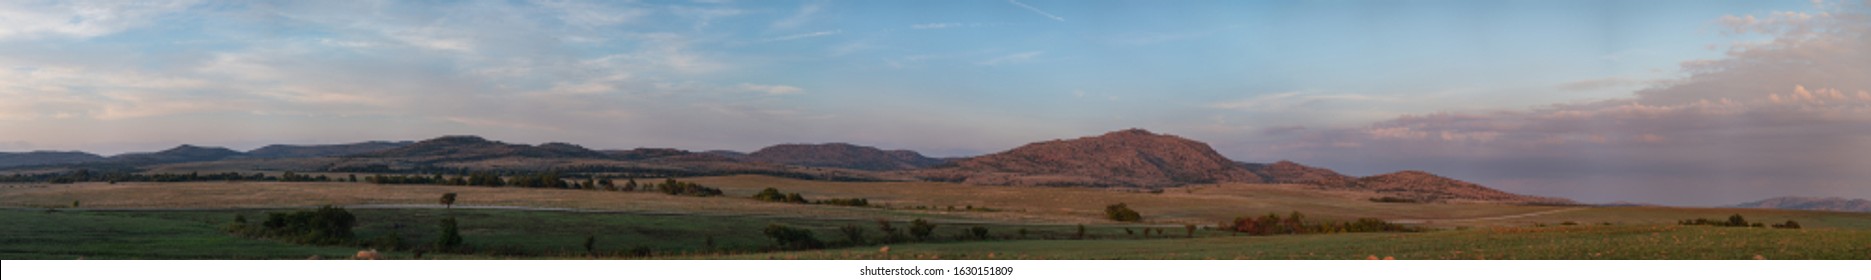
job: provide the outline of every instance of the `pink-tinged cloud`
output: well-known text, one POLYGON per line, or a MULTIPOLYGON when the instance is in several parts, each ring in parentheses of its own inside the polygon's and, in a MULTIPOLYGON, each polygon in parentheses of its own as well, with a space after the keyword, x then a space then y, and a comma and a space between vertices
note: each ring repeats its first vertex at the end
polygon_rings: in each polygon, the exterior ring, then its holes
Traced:
POLYGON ((1484 112, 1451 112, 1404 116, 1354 129, 1324 130, 1298 136, 1288 145, 1291 155, 1358 173, 1371 173, 1400 168, 1420 168, 1498 184, 1511 191, 1568 197, 1586 201, 1634 200, 1678 204, 1728 204, 1779 195, 1871 197, 1871 182, 1871 163, 1871 31, 1871 20, 1862 4, 1814 13, 1775 13, 1763 16, 1729 16, 1716 21, 1729 32, 1770 34, 1773 40, 1735 44, 1723 59, 1683 62, 1684 77, 1636 91, 1628 98, 1552 105, 1523 110, 1484 112))

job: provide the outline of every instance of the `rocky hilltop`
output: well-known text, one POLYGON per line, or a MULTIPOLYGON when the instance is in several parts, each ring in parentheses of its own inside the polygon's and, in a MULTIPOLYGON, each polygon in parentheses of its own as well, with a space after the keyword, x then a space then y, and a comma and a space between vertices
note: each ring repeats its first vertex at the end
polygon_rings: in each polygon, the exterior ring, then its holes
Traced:
POLYGON ((1732 207, 1745 208, 1759 208, 1824 211, 1859 212, 1871 212, 1871 200, 1861 199, 1849 199, 1834 197, 1779 197, 1739 204, 1732 207))
POLYGON ((829 143, 825 144, 783 144, 764 148, 747 155, 745 159, 750 161, 816 167, 827 167, 879 171, 917 169, 941 164, 945 161, 926 157, 917 152, 906 150, 882 150, 877 148, 843 143, 829 143))
POLYGON ((929 179, 994 185, 1091 186, 1106 186, 1165 187, 1191 184, 1225 182, 1261 182, 1261 178, 1242 166, 1222 156, 1205 143, 1170 135, 1157 134, 1141 129, 1129 129, 1092 137, 1031 143, 1008 151, 958 161, 955 167, 932 170, 924 177, 929 179))

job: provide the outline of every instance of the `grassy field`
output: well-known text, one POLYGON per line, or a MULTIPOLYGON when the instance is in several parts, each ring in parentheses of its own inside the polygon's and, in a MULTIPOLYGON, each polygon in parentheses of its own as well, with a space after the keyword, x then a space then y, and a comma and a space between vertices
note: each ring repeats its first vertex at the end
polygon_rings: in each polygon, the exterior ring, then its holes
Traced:
MULTIPOLYGON (((437 209, 352 209, 359 219, 358 238, 366 240, 396 232, 412 244, 434 240, 436 220, 450 215, 459 219, 465 240, 480 251, 472 255, 427 254, 424 258, 590 258, 581 247, 586 236, 594 237, 599 258, 634 258, 626 252, 639 247, 655 252, 654 258, 699 259, 1360 259, 1372 256, 1411 259, 1751 259, 1756 255, 1771 259, 1871 259, 1871 231, 1852 229, 1778 229, 1664 225, 1618 226, 1594 225, 1452 229, 1418 233, 1374 233, 1285 236, 1233 236, 1223 231, 1199 230, 1193 239, 1176 229, 1165 236, 1144 237, 1121 226, 1089 226, 1089 240, 1071 240, 1077 227, 1005 224, 940 224, 931 243, 845 244, 834 228, 843 225, 863 226, 870 242, 880 237, 874 221, 544 211, 437 209), (769 223, 812 229, 817 237, 840 247, 827 250, 770 252, 773 242, 758 232, 769 223), (969 226, 989 227, 991 239, 985 241, 959 237, 969 226), (879 246, 893 247, 889 254, 879 253, 879 246)), ((196 211, 0 211, 0 220, 12 226, 0 231, 0 259, 262 259, 345 258, 364 246, 310 246, 235 237, 216 230, 236 215, 261 216, 270 209, 196 211)), ((387 252, 391 258, 413 258, 412 252, 387 252)))
MULTIPOLYGON (((1003 187, 913 182, 817 182, 758 176, 684 178, 724 190, 725 196, 709 197, 575 190, 341 183, 242 182, 27 184, 0 185, 0 217, 0 259, 190 259, 205 258, 262 259, 343 258, 367 246, 310 246, 236 237, 218 229, 239 214, 258 221, 268 213, 330 204, 348 207, 358 217, 357 240, 373 240, 393 233, 409 244, 426 244, 436 239, 438 219, 451 216, 460 219, 461 232, 476 252, 464 255, 428 254, 424 258, 588 258, 582 242, 593 237, 598 257, 623 258, 645 250, 660 258, 802 258, 1233 259, 1357 259, 1373 255, 1415 259, 1731 259, 1744 258, 1871 259, 1871 213, 1652 207, 1571 207, 1470 204, 1372 203, 1362 193, 1317 191, 1289 185, 1225 184, 1172 189, 1159 194, 1102 189, 1003 187), (1312 221, 1340 221, 1367 217, 1406 221, 1434 230, 1423 233, 1351 234, 1257 237, 1237 237, 1226 231, 1198 230, 1195 238, 1184 238, 1183 224, 1209 226, 1235 217, 1301 211, 1312 221), (900 229, 918 217, 939 223, 933 242, 896 244, 891 255, 877 253, 877 220, 890 220, 900 229), (774 243, 760 232, 770 223, 810 229, 834 250, 773 252, 774 243), (762 202, 747 197, 768 186, 814 198, 869 198, 873 208, 762 202), (1680 219, 1724 219, 1733 213, 1767 224, 1796 220, 1807 228, 1799 230, 1676 226, 1680 219), (1143 213, 1144 223, 1119 223, 1102 219, 1104 205, 1121 202, 1143 213), (863 244, 846 243, 836 228, 849 225, 865 229, 869 240, 863 244), (460 194, 456 209, 438 209, 437 196, 451 192, 460 194), (989 229, 991 240, 963 237, 974 225, 989 229), (1143 228, 1161 228, 1168 236, 1142 236, 1143 228), (1087 226, 1089 240, 1073 240, 1080 224, 1087 226)), ((392 258, 413 258, 413 252, 389 252, 392 258)))
POLYGON ((1765 259, 1871 259, 1871 232, 1860 230, 1826 229, 1791 230, 1673 226, 1573 226, 1567 227, 1452 230, 1423 233, 1375 233, 1253 237, 1229 237, 1151 240, 1049 240, 893 245, 887 255, 874 248, 716 256, 728 259, 1365 259, 1369 257, 1407 259, 1753 259, 1757 255, 1765 259))
POLYGON ((924 182, 824 182, 757 176, 683 178, 723 190, 727 197, 703 198, 670 196, 656 193, 630 193, 571 190, 345 183, 275 182, 97 183, 0 187, 0 206, 33 208, 64 207, 77 200, 89 208, 245 208, 304 207, 321 205, 432 204, 441 193, 459 192, 461 205, 544 207, 643 212, 742 215, 748 214, 859 219, 918 217, 964 221, 985 220, 1040 224, 1090 224, 1111 223, 1103 218, 1104 206, 1122 202, 1143 213, 1146 223, 1207 225, 1241 216, 1302 211, 1317 219, 1346 220, 1368 217, 1390 219, 1459 219, 1549 211, 1557 207, 1483 204, 1434 204, 1376 203, 1367 201, 1364 193, 1311 191, 1302 186, 1245 184, 1207 185, 1176 189, 1159 194, 1083 188, 1006 187, 924 182), (811 199, 842 198, 865 198, 878 207, 867 208, 767 203, 745 198, 767 187, 799 193, 811 199))

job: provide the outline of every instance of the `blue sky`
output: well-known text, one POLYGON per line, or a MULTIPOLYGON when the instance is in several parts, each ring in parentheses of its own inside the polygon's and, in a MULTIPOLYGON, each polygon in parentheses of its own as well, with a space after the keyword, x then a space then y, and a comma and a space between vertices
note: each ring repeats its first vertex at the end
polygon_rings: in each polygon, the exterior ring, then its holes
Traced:
POLYGON ((395 1, 176 1, 9 1, 0 8, 0 150, 82 150, 105 154, 162 149, 184 143, 248 149, 271 143, 323 143, 421 139, 447 134, 472 134, 519 143, 562 141, 598 148, 662 147, 749 150, 777 143, 847 142, 949 157, 991 153, 1031 142, 1137 127, 1206 141, 1233 159, 1260 162, 1289 159, 1366 175, 1402 169, 1424 169, 1519 192, 1563 196, 1589 201, 1634 200, 1686 204, 1731 203, 1774 195, 1871 196, 1846 167, 1865 165, 1861 160, 1766 157, 1871 148, 1871 137, 1857 128, 1868 115, 1856 98, 1871 63, 1863 60, 1864 2, 1812 1, 395 1), (1762 159, 1761 166, 1708 164, 1710 150, 1729 158, 1762 159), (1720 185, 1703 197, 1662 197, 1690 189, 1681 185, 1720 185), (1786 167, 1732 178, 1684 178, 1786 167), (1780 146, 1813 146, 1785 152, 1780 146))

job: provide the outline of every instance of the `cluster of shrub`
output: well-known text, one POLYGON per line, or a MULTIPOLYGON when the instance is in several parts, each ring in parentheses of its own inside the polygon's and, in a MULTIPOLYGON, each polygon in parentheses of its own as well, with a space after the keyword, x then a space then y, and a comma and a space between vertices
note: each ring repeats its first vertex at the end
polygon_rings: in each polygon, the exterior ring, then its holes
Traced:
POLYGON ((1231 223, 1220 226, 1236 232, 1254 235, 1270 235, 1293 234, 1372 232, 1408 232, 1421 231, 1417 228, 1395 224, 1380 219, 1370 218, 1361 218, 1350 222, 1330 223, 1332 222, 1308 223, 1302 213, 1295 211, 1285 217, 1272 213, 1257 217, 1238 217, 1231 223))
POLYGON ((1801 225, 1797 222, 1792 220, 1787 220, 1786 222, 1769 225, 1764 224, 1760 222, 1749 222, 1741 215, 1737 214, 1733 214, 1726 220, 1715 220, 1703 218, 1699 218, 1691 220, 1680 220, 1679 225, 1702 225, 1724 227, 1753 227, 1758 228, 1769 227, 1781 229, 1800 229, 1801 225))
MULTIPOLYGON (((265 220, 259 223, 250 223, 244 215, 236 215, 233 221, 223 227, 223 231, 242 237, 269 239, 299 244, 318 245, 354 245, 369 246, 384 250, 403 250, 418 247, 406 242, 398 233, 394 232, 367 240, 359 240, 352 230, 357 224, 357 217, 343 208, 327 205, 316 209, 287 212, 269 212, 265 220)), ((441 251, 453 251, 464 247, 455 217, 440 219, 437 238, 434 243, 426 248, 441 251)))
POLYGON ((29 182, 43 182, 55 184, 64 184, 85 182, 175 182, 214 181, 285 181, 289 182, 304 181, 333 181, 334 179, 324 175, 313 176, 287 172, 280 176, 272 176, 261 173, 244 174, 233 172, 202 174, 198 172, 193 172, 184 174, 166 173, 144 174, 125 172, 96 172, 86 169, 81 169, 63 173, 13 174, 6 176, 0 176, 0 182, 24 183, 29 182))
MULTIPOLYGON (((867 237, 865 228, 855 225, 840 226, 838 230, 844 240, 836 242, 826 242, 821 240, 809 229, 776 224, 769 224, 762 233, 775 241, 777 248, 790 250, 819 249, 831 245, 855 246, 860 245, 902 243, 912 241, 930 241, 937 225, 921 218, 910 221, 908 229, 898 228, 887 220, 878 220, 877 223, 881 236, 875 239, 867 237)), ((960 239, 969 239, 985 240, 990 237, 987 227, 975 226, 968 229, 960 239)))
POLYGON ((656 191, 672 195, 695 196, 717 196, 722 194, 721 190, 690 182, 680 181, 670 178, 661 183, 640 185, 634 178, 626 178, 626 182, 620 185, 615 183, 612 178, 591 176, 582 178, 568 178, 555 171, 550 172, 511 174, 504 179, 494 172, 474 172, 461 176, 448 177, 441 174, 425 175, 370 175, 364 178, 365 182, 380 184, 421 184, 471 186, 543 188, 574 189, 633 192, 638 191, 656 191))
POLYGON ((813 201, 807 199, 798 193, 783 193, 775 188, 766 188, 751 197, 754 199, 762 201, 786 203, 815 204, 850 206, 863 207, 869 205, 868 200, 861 198, 836 198, 813 201))
POLYGON ((1105 209, 1106 217, 1111 220, 1125 222, 1136 222, 1142 220, 1140 213, 1131 209, 1124 203, 1117 203, 1119 204, 1108 205, 1105 209))

